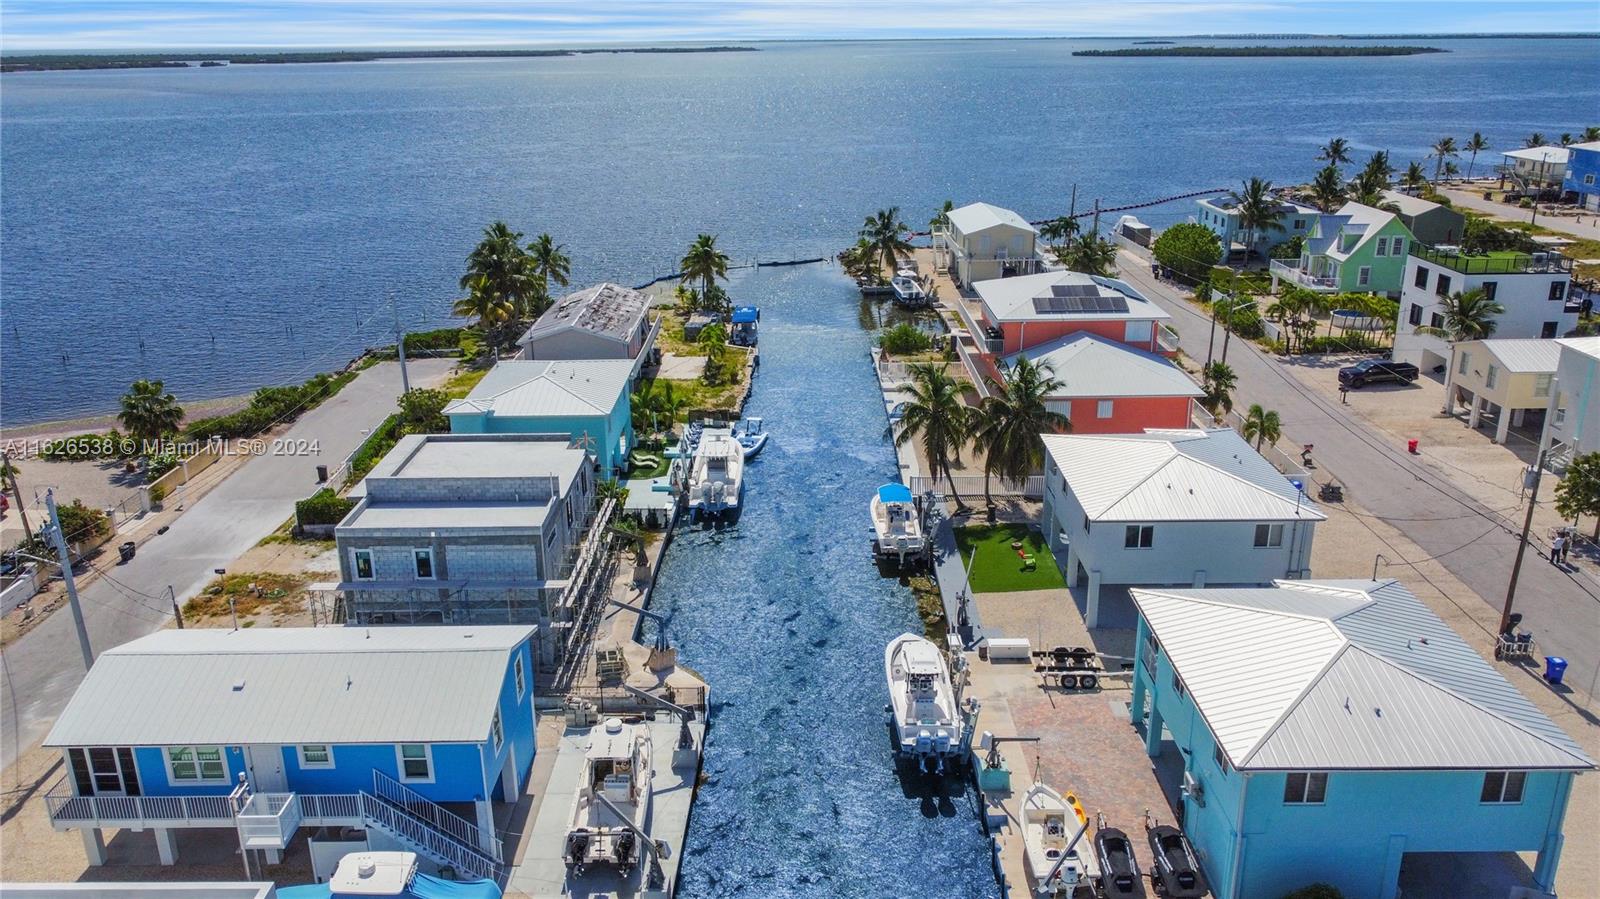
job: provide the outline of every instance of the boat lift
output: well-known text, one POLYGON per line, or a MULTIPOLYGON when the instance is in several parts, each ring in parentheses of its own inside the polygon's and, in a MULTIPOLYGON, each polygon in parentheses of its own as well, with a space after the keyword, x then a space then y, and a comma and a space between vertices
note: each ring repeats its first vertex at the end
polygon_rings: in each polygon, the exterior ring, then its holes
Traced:
POLYGON ((680 718, 680 728, 677 750, 694 750, 694 738, 689 726, 696 716, 693 710, 676 704, 642 689, 623 683, 622 688, 626 691, 640 698, 652 701, 680 718))
POLYGON ((676 666, 676 652, 671 648, 666 635, 666 618, 662 615, 608 596, 607 600, 612 604, 654 621, 657 625, 655 638, 646 666, 652 671, 664 671, 676 666))
POLYGON ((988 731, 983 731, 979 741, 979 747, 987 751, 978 774, 980 788, 987 790, 999 790, 1004 791, 1010 789, 1010 769, 1005 766, 1005 761, 999 749, 1001 743, 1038 743, 1042 739, 1037 736, 997 736, 988 731))

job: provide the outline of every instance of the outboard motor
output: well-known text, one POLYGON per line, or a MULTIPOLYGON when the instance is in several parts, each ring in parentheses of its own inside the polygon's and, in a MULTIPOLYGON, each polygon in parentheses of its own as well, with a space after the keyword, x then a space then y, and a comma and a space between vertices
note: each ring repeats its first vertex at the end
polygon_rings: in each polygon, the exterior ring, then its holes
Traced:
POLYGON ((613 858, 619 866, 627 865, 633 853, 636 837, 632 830, 626 830, 619 835, 613 848, 613 858))
POLYGON ((569 834, 567 844, 566 860, 568 865, 575 866, 580 866, 585 856, 590 837, 587 832, 580 830, 569 834))

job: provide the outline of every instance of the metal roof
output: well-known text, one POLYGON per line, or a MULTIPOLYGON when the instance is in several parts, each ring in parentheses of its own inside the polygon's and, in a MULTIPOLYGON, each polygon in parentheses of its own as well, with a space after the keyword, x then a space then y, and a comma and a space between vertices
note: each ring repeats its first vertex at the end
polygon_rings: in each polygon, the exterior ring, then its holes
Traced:
POLYGON ((1501 155, 1512 158, 1544 163, 1568 163, 1570 155, 1570 148, 1549 146, 1540 146, 1529 148, 1521 148, 1510 151, 1505 151, 1501 155))
POLYGON ((1272 588, 1134 589, 1130 592, 1200 713, 1235 767, 1246 770, 1453 769, 1581 769, 1595 767, 1589 756, 1399 582, 1277 581, 1272 588))
POLYGON ((1231 428, 1210 430, 1148 430, 1142 434, 1104 435, 1043 435, 1046 450, 1091 521, 1256 521, 1323 520, 1324 514, 1231 428))
POLYGON ((538 318, 519 341, 519 345, 525 345, 535 340, 570 329, 580 329, 627 344, 639 329, 649 305, 649 297, 639 291, 610 282, 602 283, 570 293, 559 299, 538 318))
MULTIPOLYGON (((1378 234, 1380 230, 1398 217, 1393 213, 1351 201, 1344 204, 1332 217, 1337 224, 1336 232, 1358 234, 1360 238, 1348 249, 1342 249, 1337 239, 1320 251, 1321 253, 1343 259, 1348 257, 1378 234)), ((1326 226, 1331 217, 1325 215, 1320 221, 1326 226)), ((1327 230, 1324 226, 1320 233, 1328 237, 1327 230)))
POLYGON ((978 202, 957 208, 946 214, 953 227, 964 235, 970 235, 979 231, 999 226, 1007 226, 1033 232, 1037 230, 1018 214, 1008 209, 982 202, 978 202))
POLYGON ((1559 338, 1555 342, 1560 345, 1580 354, 1600 359, 1600 336, 1593 336, 1589 337, 1567 338, 1559 338))
POLYGON ((486 739, 512 652, 534 634, 531 626, 426 626, 165 630, 101 653, 45 740, 47 746, 121 745, 477 742, 486 739))
POLYGON ((1061 320, 1069 313, 1084 320, 1167 320, 1171 316, 1125 281, 1070 271, 1049 271, 1037 274, 979 281, 973 285, 991 320, 996 322, 1026 320, 1061 320), (1104 298, 1106 308, 1090 308, 1083 301, 1090 297, 1104 298), (1058 301, 1067 299, 1068 294, 1076 298, 1076 309, 1069 309, 1058 301))
POLYGON ((1441 204, 1395 190, 1383 190, 1381 196, 1386 202, 1391 203, 1404 215, 1414 217, 1444 208, 1441 204))
POLYGON ((1052 393, 1052 397, 1094 397, 1203 396, 1203 391, 1184 371, 1162 356, 1134 348, 1094 334, 1081 332, 1004 357, 1009 366, 1024 357, 1036 363, 1048 363, 1063 386, 1052 393))
POLYGON ((622 398, 633 372, 633 362, 625 359, 598 360, 503 360, 494 367, 466 398, 452 402, 444 410, 446 414, 490 412, 501 417, 579 416, 607 416, 622 398))
POLYGON ((1489 339, 1477 342, 1487 351, 1494 356, 1506 371, 1517 373, 1554 373, 1559 362, 1560 348, 1554 339, 1489 339))

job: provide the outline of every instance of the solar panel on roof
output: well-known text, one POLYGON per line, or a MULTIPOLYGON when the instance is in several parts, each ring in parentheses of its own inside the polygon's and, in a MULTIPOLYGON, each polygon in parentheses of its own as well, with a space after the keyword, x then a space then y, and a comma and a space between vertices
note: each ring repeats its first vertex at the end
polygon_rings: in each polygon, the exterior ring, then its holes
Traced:
POLYGON ((1126 298, 1120 296, 1108 297, 1095 293, 1088 295, 1051 295, 1034 297, 1033 302, 1036 313, 1046 314, 1125 313, 1129 311, 1126 298))
POLYGON ((1058 284, 1051 285, 1051 293, 1055 296, 1097 296, 1099 292, 1098 285, 1092 284, 1074 283, 1058 284))

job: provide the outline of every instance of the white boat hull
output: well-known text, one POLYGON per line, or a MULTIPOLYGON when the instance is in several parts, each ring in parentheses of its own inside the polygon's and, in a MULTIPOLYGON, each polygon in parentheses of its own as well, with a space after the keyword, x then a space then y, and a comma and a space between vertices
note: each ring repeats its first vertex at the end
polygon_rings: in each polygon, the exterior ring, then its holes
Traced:
POLYGON ((641 833, 646 833, 652 799, 652 744, 647 726, 640 724, 624 724, 614 717, 591 729, 582 778, 575 797, 565 849, 565 861, 575 871, 598 865, 631 870, 644 855, 641 833))
POLYGON ((729 514, 738 512, 742 496, 744 448, 728 428, 705 428, 701 433, 691 465, 686 492, 688 509, 694 517, 729 514))
POLYGON ((908 558, 917 558, 924 554, 928 546, 915 505, 897 502, 885 503, 876 494, 871 501, 869 509, 873 527, 873 554, 881 559, 892 559, 903 565, 908 558))
POLYGON ((1091 890, 1100 873, 1091 838, 1086 827, 1086 818, 1081 809, 1051 787, 1036 783, 1025 793, 1021 807, 1025 865, 1034 887, 1034 895, 1043 899, 1062 899, 1074 896, 1081 890, 1091 890))
POLYGON ((889 716, 897 756, 917 762, 920 770, 929 773, 941 773, 959 766, 967 755, 964 717, 958 707, 948 667, 941 652, 932 642, 912 634, 903 634, 890 642, 885 651, 886 678, 890 695, 889 716))

